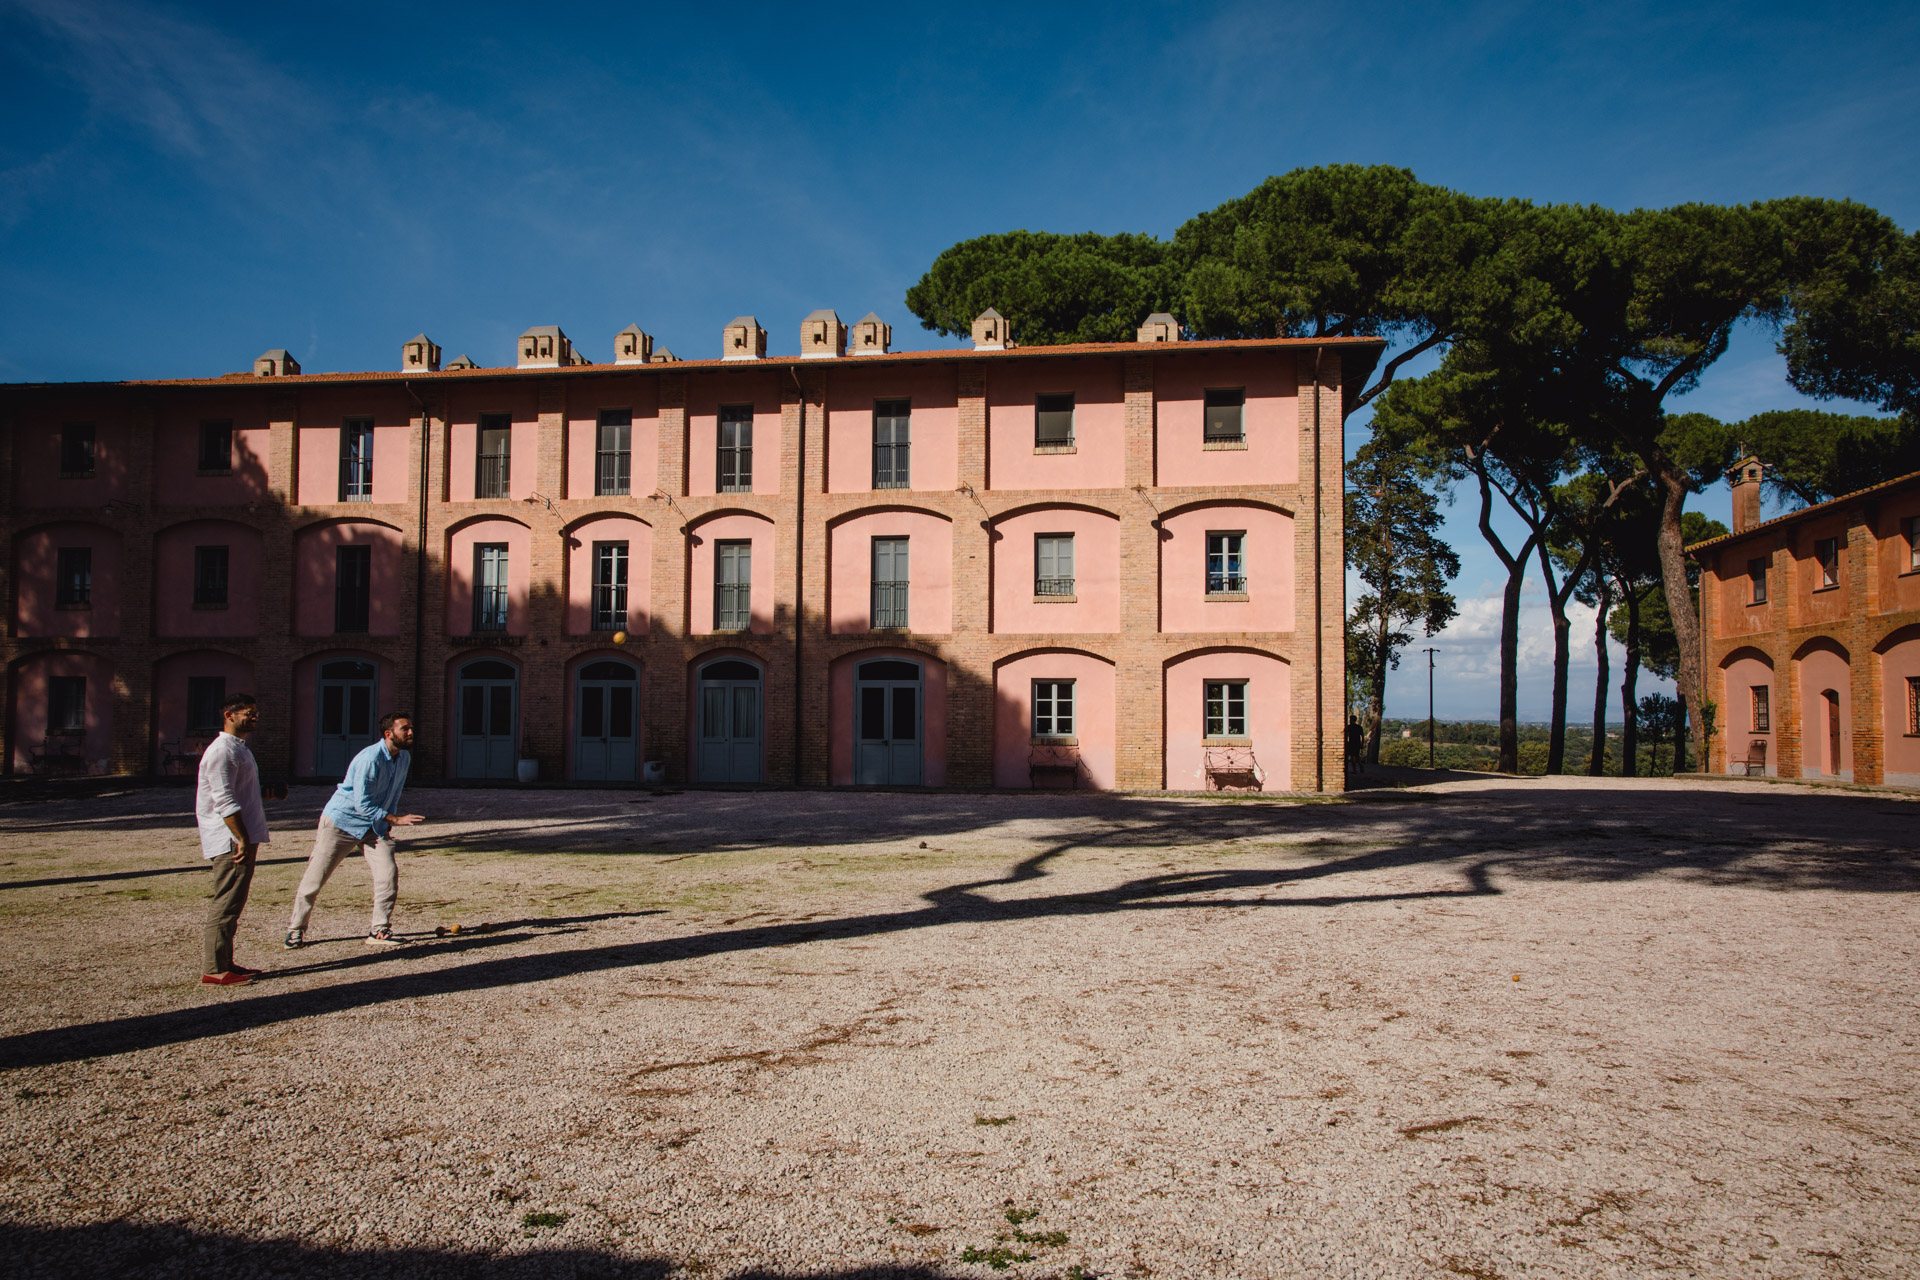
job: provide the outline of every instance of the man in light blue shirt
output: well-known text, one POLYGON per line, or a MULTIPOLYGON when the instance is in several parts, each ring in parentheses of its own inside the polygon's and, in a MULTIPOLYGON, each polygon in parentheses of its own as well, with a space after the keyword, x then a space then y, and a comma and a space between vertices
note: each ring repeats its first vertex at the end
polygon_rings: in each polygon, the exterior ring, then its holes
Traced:
POLYGON ((342 860, 357 850, 365 855, 373 881, 373 913, 366 945, 384 947, 401 945, 391 932, 391 915, 397 896, 397 871, 391 828, 415 825, 424 820, 421 815, 397 813, 409 767, 413 728, 408 712, 391 712, 381 718, 382 738, 358 753, 324 809, 309 862, 295 898, 285 947, 296 948, 304 943, 304 931, 319 892, 342 860))

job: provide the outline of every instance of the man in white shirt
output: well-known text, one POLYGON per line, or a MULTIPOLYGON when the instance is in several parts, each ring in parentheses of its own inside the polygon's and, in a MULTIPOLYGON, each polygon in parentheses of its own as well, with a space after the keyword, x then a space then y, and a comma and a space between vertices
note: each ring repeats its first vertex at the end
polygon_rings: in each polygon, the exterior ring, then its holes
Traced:
POLYGON ((201 754, 195 806, 203 856, 210 861, 213 872, 211 898, 203 933, 204 968, 201 983, 226 986, 249 983, 261 971, 234 964, 233 943, 238 921, 246 903, 260 845, 270 841, 257 763, 244 739, 257 727, 257 708, 254 696, 236 693, 222 703, 223 732, 201 754))

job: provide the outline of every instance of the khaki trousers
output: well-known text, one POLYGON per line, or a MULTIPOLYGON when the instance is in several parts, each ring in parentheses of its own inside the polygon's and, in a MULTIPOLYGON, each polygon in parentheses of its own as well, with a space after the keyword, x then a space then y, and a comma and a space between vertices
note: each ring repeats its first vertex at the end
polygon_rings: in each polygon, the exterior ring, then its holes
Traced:
POLYGON ((203 930, 203 974, 218 974, 228 972, 233 964, 233 943, 238 921, 248 898, 257 856, 242 857, 237 851, 232 850, 211 860, 212 880, 209 906, 203 930))
POLYGON ((340 830, 329 820, 323 817, 317 830, 315 843, 294 900, 290 929, 301 930, 305 928, 319 892, 342 861, 355 851, 364 853, 372 879, 373 897, 371 928, 376 930, 389 926, 397 895, 397 869, 394 844, 389 836, 371 836, 363 841, 340 830))

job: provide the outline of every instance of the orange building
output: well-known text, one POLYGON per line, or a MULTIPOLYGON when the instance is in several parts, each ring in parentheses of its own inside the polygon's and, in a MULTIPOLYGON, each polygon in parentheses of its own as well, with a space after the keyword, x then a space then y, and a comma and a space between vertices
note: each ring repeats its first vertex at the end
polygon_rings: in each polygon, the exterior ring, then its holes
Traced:
POLYGON ((418 719, 418 778, 922 785, 1340 789, 1343 777, 1342 410, 1383 346, 1374 338, 1187 342, 1170 316, 1152 316, 1133 343, 1019 349, 991 310, 976 322, 972 350, 890 353, 887 325, 818 311, 801 323, 799 355, 772 357, 752 316, 725 327, 719 360, 677 360, 634 326, 616 335, 613 361, 590 363, 557 327, 529 329, 510 369, 449 363, 423 334, 403 344, 398 372, 304 374, 285 350, 268 351, 249 372, 208 379, 0 387, 0 522, 8 584, 6 766, 11 772, 186 772, 209 737, 224 692, 255 691, 267 728, 257 747, 268 770, 299 778, 336 777, 385 709, 406 708, 418 719))
POLYGON ((1920 472, 1764 522, 1758 520, 1762 463, 1749 457, 1732 471, 1734 532, 1687 549, 1701 565, 1702 670, 1718 707, 1710 770, 1920 786, 1920 472))

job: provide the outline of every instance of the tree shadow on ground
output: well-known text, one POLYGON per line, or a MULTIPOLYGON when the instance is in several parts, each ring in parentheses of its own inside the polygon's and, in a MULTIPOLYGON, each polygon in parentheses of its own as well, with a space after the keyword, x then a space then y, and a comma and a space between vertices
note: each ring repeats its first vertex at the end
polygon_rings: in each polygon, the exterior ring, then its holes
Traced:
MULTIPOLYGON (((917 907, 827 919, 721 928, 683 936, 508 956, 375 976, 335 986, 255 995, 161 1012, 16 1034, 0 1040, 0 1068, 37 1066, 171 1045, 395 1001, 553 980, 828 939, 870 938, 961 922, 1009 923, 1043 918, 1220 907, 1310 910, 1360 903, 1500 896, 1495 875, 1514 881, 1627 882, 1665 874, 1721 886, 1784 891, 1912 892, 1920 888, 1920 856, 1910 846, 1913 807, 1840 797, 1719 795, 1678 791, 1553 791, 1529 789, 1426 797, 1423 802, 1333 806, 1209 805, 1109 797, 1063 827, 1035 833, 1051 837, 1004 875, 926 891, 917 907), (1079 892, 1038 893, 1058 859, 1075 852, 1222 846, 1232 853, 1262 855, 1268 864, 1169 870, 1079 892), (1451 878, 1448 887, 1395 891, 1298 892, 1332 877, 1432 868, 1451 878)), ((785 810, 761 818, 793 842, 795 818, 785 810)), ((723 824, 740 816, 708 813, 686 819, 723 824)), ((829 833, 804 829, 809 846, 829 833)))
MULTIPOLYGON (((519 1254, 424 1248, 332 1248, 283 1239, 250 1239, 182 1226, 112 1223, 51 1227, 0 1223, 0 1248, 8 1274, 51 1278, 129 1277, 138 1280, 200 1280, 208 1276, 247 1280, 257 1277, 338 1277, 342 1280, 662 1280, 689 1273, 684 1264, 657 1256, 629 1257, 589 1248, 534 1248, 519 1254)), ((866 1266, 828 1272, 808 1270, 813 1280, 933 1280, 951 1273, 914 1266, 866 1266)), ((796 1280, 795 1273, 757 1269, 736 1274, 736 1280, 796 1280)))

